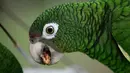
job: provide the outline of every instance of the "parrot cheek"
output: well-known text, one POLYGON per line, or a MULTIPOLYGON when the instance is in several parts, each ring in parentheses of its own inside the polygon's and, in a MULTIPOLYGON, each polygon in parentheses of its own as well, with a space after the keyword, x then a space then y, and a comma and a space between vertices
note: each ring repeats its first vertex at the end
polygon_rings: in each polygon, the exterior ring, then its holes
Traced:
POLYGON ((32 44, 30 42, 30 53, 34 61, 38 62, 37 63, 50 65, 53 64, 57 63, 63 56, 63 53, 60 53, 56 51, 51 47, 41 42, 36 42, 38 43, 32 44), (45 55, 45 53, 46 53, 46 54, 45 55), (49 59, 46 59, 47 58, 49 59), (50 63, 49 64, 49 62, 50 62, 50 63))

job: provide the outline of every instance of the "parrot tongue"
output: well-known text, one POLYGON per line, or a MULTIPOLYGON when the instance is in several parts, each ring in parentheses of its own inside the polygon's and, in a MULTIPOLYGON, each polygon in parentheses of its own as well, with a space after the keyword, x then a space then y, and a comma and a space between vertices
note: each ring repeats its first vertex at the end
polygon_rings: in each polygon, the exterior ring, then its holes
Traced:
POLYGON ((44 64, 45 64, 49 65, 51 62, 51 53, 48 47, 44 47, 42 51, 41 58, 44 64))

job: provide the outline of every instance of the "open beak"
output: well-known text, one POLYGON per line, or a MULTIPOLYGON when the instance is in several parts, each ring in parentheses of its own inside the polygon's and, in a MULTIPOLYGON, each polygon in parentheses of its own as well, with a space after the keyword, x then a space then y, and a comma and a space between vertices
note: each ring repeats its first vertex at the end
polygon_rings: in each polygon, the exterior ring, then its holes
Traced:
POLYGON ((37 43, 32 43, 34 44, 30 43, 30 53, 34 61, 35 61, 40 64, 47 65, 51 65, 56 63, 63 57, 63 53, 56 51, 55 49, 48 45, 41 42, 35 42, 37 43))
POLYGON ((48 47, 46 46, 44 46, 44 47, 41 52, 42 52, 40 57, 41 57, 43 64, 49 65, 50 63, 51 65, 51 53, 48 47))

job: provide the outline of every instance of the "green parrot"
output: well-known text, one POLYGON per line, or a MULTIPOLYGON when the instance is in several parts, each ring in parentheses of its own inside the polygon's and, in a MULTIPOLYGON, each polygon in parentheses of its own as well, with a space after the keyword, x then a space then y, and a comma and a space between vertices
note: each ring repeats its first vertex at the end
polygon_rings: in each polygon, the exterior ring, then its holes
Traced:
POLYGON ((23 72, 22 68, 20 64, 16 58, 12 53, 12 52, 8 50, 5 46, 0 43, 0 73, 23 73, 23 72))
POLYGON ((44 11, 44 12, 40 14, 32 24, 29 31, 30 49, 30 53, 33 59, 38 63, 45 65, 49 65, 56 64, 64 55, 63 53, 81 52, 87 55, 91 58, 97 60, 109 68, 115 73, 129 73, 130 71, 130 1, 128 0, 98 0, 94 1, 83 2, 73 3, 69 3, 63 4, 56 6, 44 11))

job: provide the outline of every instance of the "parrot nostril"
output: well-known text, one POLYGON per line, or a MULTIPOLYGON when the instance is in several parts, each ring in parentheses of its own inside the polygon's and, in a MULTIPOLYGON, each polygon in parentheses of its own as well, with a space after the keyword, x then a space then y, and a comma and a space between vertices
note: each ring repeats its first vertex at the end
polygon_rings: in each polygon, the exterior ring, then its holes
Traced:
POLYGON ((32 39, 28 40, 32 43, 34 43, 34 40, 32 39))
POLYGON ((34 43, 34 40, 31 39, 30 41, 33 43, 34 43))

